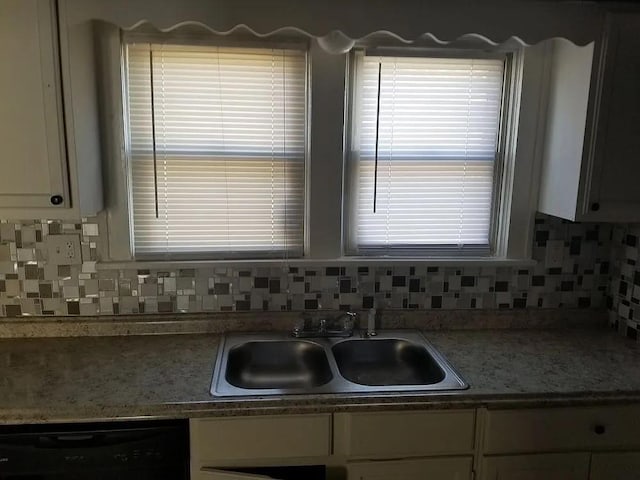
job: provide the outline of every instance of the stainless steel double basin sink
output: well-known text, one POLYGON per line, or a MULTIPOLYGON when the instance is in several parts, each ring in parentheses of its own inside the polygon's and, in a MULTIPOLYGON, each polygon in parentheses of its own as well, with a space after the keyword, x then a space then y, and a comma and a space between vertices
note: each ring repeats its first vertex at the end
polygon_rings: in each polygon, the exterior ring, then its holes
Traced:
POLYGON ((367 337, 357 330, 351 338, 295 338, 283 333, 245 334, 225 335, 219 348, 211 389, 212 395, 225 397, 234 396, 262 396, 266 395, 401 392, 430 392, 467 389, 468 385, 438 351, 417 331, 400 330, 396 331, 381 331, 374 337, 367 337))

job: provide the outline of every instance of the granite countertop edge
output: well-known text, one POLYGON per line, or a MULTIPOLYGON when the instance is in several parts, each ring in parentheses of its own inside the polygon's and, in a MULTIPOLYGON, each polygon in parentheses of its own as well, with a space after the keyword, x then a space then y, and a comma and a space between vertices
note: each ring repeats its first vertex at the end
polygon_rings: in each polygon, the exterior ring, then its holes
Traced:
POLYGON ((85 422, 101 422, 131 420, 176 419, 240 416, 309 414, 351 412, 383 411, 474 409, 478 408, 499 409, 562 407, 582 407, 633 404, 640 402, 640 391, 615 393, 603 392, 579 392, 561 395, 546 394, 534 395, 478 395, 470 394, 418 395, 389 399, 382 397, 354 397, 336 398, 330 395, 307 397, 303 401, 288 399, 278 404, 272 399, 262 399, 248 398, 231 401, 220 401, 214 398, 209 402, 188 402, 182 403, 117 405, 61 409, 57 408, 27 409, 0 409, 0 424, 66 423, 85 422))

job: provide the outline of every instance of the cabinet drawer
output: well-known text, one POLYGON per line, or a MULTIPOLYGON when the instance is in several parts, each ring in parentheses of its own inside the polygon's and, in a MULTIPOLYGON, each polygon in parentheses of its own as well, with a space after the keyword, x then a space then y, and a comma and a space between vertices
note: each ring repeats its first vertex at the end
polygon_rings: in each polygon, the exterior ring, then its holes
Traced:
POLYGON ((484 457, 483 466, 482 480, 587 480, 589 476, 589 461, 590 455, 586 453, 555 453, 551 454, 484 457))
POLYGON ((235 461, 255 459, 264 459, 304 457, 324 457, 330 455, 331 414, 319 414, 317 415, 265 416, 205 419, 193 419, 190 423, 191 454, 192 464, 203 466, 217 466, 228 465, 235 461))
POLYGON ((458 411, 409 412, 359 413, 341 413, 334 416, 335 440, 334 447, 336 453, 358 458, 413 456, 461 453, 473 451, 474 445, 475 411, 471 410, 460 410, 458 411))
POLYGON ((624 453, 604 453, 592 455, 591 464, 590 480, 640 480, 640 452, 626 452, 624 453))
POLYGON ((640 406, 625 406, 621 407, 566 408, 488 411, 485 441, 485 452, 490 454, 503 453, 568 450, 588 450, 619 447, 628 448, 640 445, 640 424, 634 421, 640 414, 640 406))
POLYGON ((375 461, 352 463, 347 465, 347 480, 387 480, 391 479, 414 480, 428 479, 451 480, 467 480, 471 478, 472 466, 473 461, 471 456, 459 457, 436 458, 413 460, 389 461, 375 461))

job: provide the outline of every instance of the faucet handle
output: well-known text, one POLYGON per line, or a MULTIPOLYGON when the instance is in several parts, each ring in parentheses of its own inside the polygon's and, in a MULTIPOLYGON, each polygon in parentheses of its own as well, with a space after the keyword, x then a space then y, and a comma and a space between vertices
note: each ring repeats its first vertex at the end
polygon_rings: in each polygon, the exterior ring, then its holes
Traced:
POLYGON ((318 328, 318 332, 323 333, 325 333, 327 330, 327 321, 325 318, 321 318, 319 321, 318 328))
POLYGON ((305 317, 301 317, 296 320, 296 321, 294 325, 293 330, 294 335, 303 332, 305 329, 306 320, 305 317))
POLYGON ((355 325, 355 321, 357 317, 357 313, 351 312, 345 312, 341 315, 342 319, 342 329, 345 331, 353 331, 355 325))
POLYGON ((298 334, 304 332, 308 329, 311 322, 311 318, 308 314, 304 313, 296 320, 296 321, 294 325, 293 332, 294 334, 298 334))

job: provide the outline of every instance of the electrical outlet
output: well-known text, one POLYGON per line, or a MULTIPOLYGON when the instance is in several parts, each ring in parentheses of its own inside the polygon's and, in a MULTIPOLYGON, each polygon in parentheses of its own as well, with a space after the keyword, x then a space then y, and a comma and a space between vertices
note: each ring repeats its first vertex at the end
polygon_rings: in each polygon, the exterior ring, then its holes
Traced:
POLYGON ((58 265, 65 265, 82 264, 82 259, 81 248, 79 235, 68 234, 70 235, 50 235, 46 237, 47 248, 48 252, 48 260, 51 264, 58 265))
POLYGON ((561 268, 563 265, 564 245, 564 241, 560 240, 550 240, 546 242, 545 259, 545 268, 561 268))

